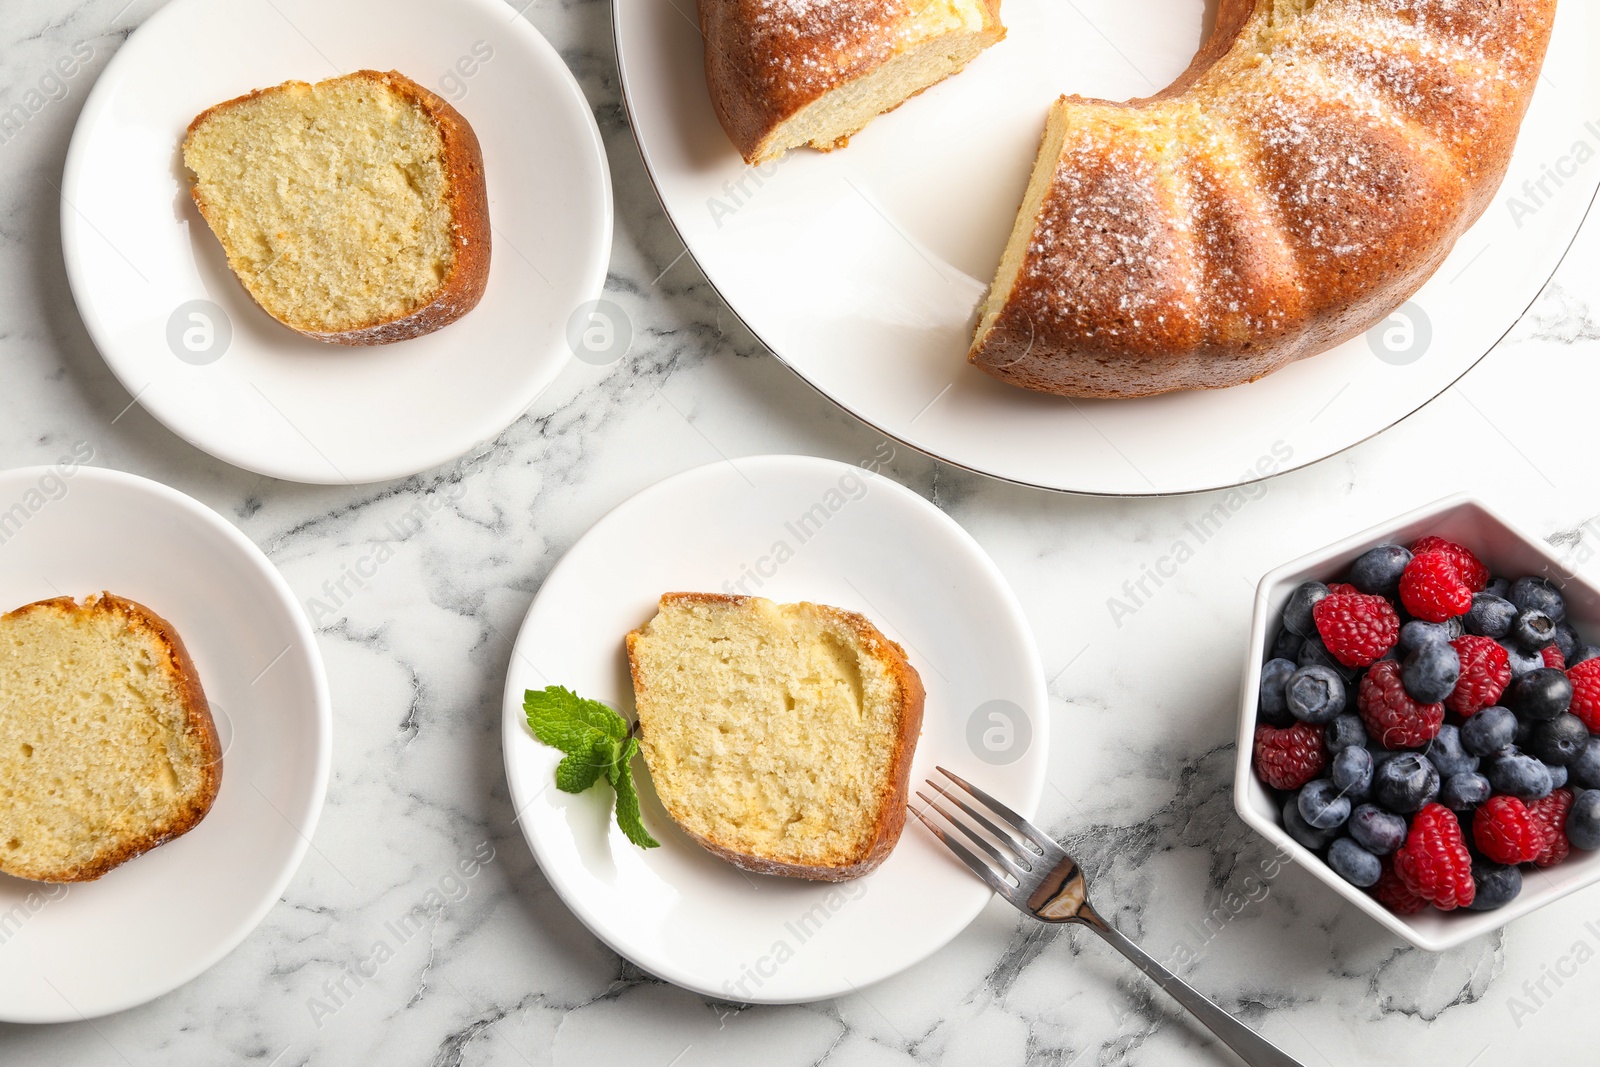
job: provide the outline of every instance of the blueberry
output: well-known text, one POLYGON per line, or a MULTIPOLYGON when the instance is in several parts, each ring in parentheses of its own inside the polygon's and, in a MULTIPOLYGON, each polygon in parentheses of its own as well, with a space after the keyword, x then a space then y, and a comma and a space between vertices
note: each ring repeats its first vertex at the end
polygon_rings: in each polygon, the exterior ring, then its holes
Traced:
POLYGON ((1304 638, 1285 628, 1280 630, 1272 646, 1270 658, 1296 661, 1304 638))
POLYGON ((1524 881, 1519 867, 1495 864, 1484 860, 1474 859, 1472 866, 1472 874, 1475 885, 1475 895, 1472 903, 1467 906, 1469 910, 1480 911, 1494 910, 1507 904, 1520 893, 1524 881))
POLYGON ((1510 634, 1511 640, 1520 647, 1531 652, 1537 652, 1555 641, 1556 624, 1546 613, 1535 610, 1526 610, 1517 615, 1513 622, 1510 634))
POLYGON ((1486 801, 1492 794, 1492 788, 1487 778, 1478 773, 1469 772, 1451 776, 1443 780, 1438 799, 1440 803, 1459 813, 1471 810, 1486 801))
POLYGON ((1296 588, 1285 605, 1283 611, 1283 619, 1285 627, 1302 637, 1309 638, 1316 637, 1317 633, 1312 612, 1316 604, 1330 594, 1327 586, 1320 582, 1309 581, 1296 588))
POLYGON ((1333 842, 1328 854, 1328 865, 1344 879, 1354 885, 1364 888, 1375 885, 1381 876, 1382 868, 1380 860, 1350 837, 1341 837, 1333 842))
POLYGON ((1567 766, 1570 783, 1584 789, 1600 789, 1600 738, 1592 737, 1586 741, 1582 750, 1567 766))
POLYGON ((1321 851, 1337 836, 1337 832, 1322 831, 1310 826, 1300 814, 1297 797, 1290 797, 1283 810, 1283 819, 1286 831, 1292 839, 1313 852, 1321 851))
POLYGON ((1303 722, 1318 725, 1331 723, 1346 707, 1346 690, 1344 682, 1337 673, 1323 666, 1307 666, 1299 669, 1289 678, 1286 688, 1288 709, 1293 716, 1303 722))
POLYGON ((1465 750, 1462 743, 1460 729, 1452 724, 1441 725, 1439 732, 1423 752, 1444 779, 1457 774, 1472 772, 1478 770, 1479 758, 1465 750))
POLYGON ((1325 744, 1330 753, 1335 754, 1349 747, 1364 747, 1368 741, 1365 728, 1358 716, 1351 714, 1341 714, 1325 727, 1325 744))
POLYGON ((1570 657, 1576 653, 1581 642, 1580 638, 1576 630, 1568 624, 1563 622, 1557 626, 1555 634, 1555 642, 1562 655, 1563 659, 1570 662, 1570 657))
POLYGON ((1569 779, 1569 769, 1563 765, 1545 763, 1544 765, 1551 775, 1552 791, 1565 787, 1569 779))
POLYGON ((1501 577, 1492 577, 1486 585, 1483 591, 1508 600, 1512 583, 1508 579, 1501 577))
POLYGON ((1587 790, 1576 798, 1569 812, 1566 825, 1566 835, 1572 847, 1587 851, 1600 850, 1600 790, 1587 790))
POLYGON ((1339 663, 1328 650, 1320 638, 1308 638, 1303 643, 1297 662, 1300 667, 1317 666, 1325 667, 1347 681, 1353 680, 1357 669, 1347 667, 1339 663))
POLYGON ((1566 616, 1566 604, 1562 595, 1547 578, 1532 576, 1517 579, 1510 588, 1509 598, 1521 612, 1536 611, 1548 616, 1553 623, 1562 623, 1566 616))
POLYGON ((1517 724, 1516 716, 1507 708, 1494 706, 1483 709, 1465 720, 1459 729, 1459 737, 1464 750, 1476 756, 1483 757, 1514 743, 1517 724))
POLYGON ((1352 564, 1349 581, 1362 593, 1383 595, 1391 597, 1396 596, 1401 575, 1413 557, 1409 550, 1399 545, 1385 544, 1371 549, 1352 564))
POLYGON ((1486 592, 1474 595, 1472 607, 1463 618, 1464 626, 1468 633, 1499 639, 1507 637, 1518 614, 1518 609, 1510 601, 1486 592))
POLYGON ((1507 693, 1507 704, 1523 720, 1550 721, 1568 711, 1573 695, 1572 684, 1563 671, 1555 668, 1541 667, 1528 673, 1513 683, 1507 693))
POLYGON ((1526 747, 1532 736, 1533 730, 1537 723, 1536 720, 1524 717, 1517 717, 1517 724, 1513 739, 1513 746, 1520 750, 1526 747))
POLYGON ((1462 635, 1462 627, 1459 619, 1453 619, 1443 623, 1435 623, 1412 619, 1402 626, 1399 638, 1399 646, 1409 652, 1430 643, 1447 643, 1462 635))
POLYGON ((1374 773, 1373 792, 1378 804, 1392 812, 1408 814, 1418 811, 1438 795, 1441 783, 1439 773, 1428 759, 1416 753, 1404 753, 1379 765, 1374 773))
POLYGON ((1450 644, 1442 642, 1429 642, 1410 652, 1405 659, 1402 671, 1402 682, 1407 693, 1416 701, 1427 704, 1439 703, 1453 691, 1460 676, 1460 661, 1457 652, 1450 644))
POLYGON ((1361 804, 1354 809, 1348 823, 1349 833, 1363 848, 1377 855, 1388 855, 1401 847, 1407 837, 1408 825, 1405 818, 1371 804, 1361 804))
POLYGON ((1299 812, 1309 825, 1320 830, 1333 830, 1344 824, 1351 812, 1352 803, 1330 779, 1320 779, 1308 783, 1300 792, 1298 798, 1299 812))
POLYGON ((1522 649, 1510 640, 1503 640, 1498 643, 1506 651, 1512 678, 1517 679, 1534 670, 1544 667, 1544 663, 1539 653, 1530 653, 1522 649))
POLYGON ((1521 752, 1489 760, 1485 768, 1485 775, 1496 793, 1506 794, 1527 801, 1541 798, 1549 794, 1554 788, 1548 768, 1538 760, 1521 752))
POLYGON ((1553 719, 1539 722, 1534 727, 1527 746, 1527 751, 1545 763, 1566 766, 1573 762, 1584 749, 1589 739, 1589 733, 1581 719, 1571 713, 1564 713, 1553 719))
POLYGON ((1385 748, 1379 740, 1370 738, 1366 747, 1373 757, 1375 770, 1393 759, 1406 754, 1408 750, 1392 750, 1385 748))
POLYGON ((1285 727, 1293 724, 1294 718, 1289 711, 1286 694, 1286 686, 1289 679, 1298 669, 1295 663, 1286 659, 1272 659, 1263 665, 1260 678, 1258 710, 1261 720, 1274 727, 1285 727))
POLYGON ((1569 667, 1600 656, 1600 647, 1587 644, 1580 644, 1571 655, 1566 657, 1569 667))
POLYGON ((1331 778, 1342 794, 1355 802, 1364 799, 1370 790, 1375 764, 1371 754, 1363 747, 1350 747, 1339 752, 1332 760, 1331 778))

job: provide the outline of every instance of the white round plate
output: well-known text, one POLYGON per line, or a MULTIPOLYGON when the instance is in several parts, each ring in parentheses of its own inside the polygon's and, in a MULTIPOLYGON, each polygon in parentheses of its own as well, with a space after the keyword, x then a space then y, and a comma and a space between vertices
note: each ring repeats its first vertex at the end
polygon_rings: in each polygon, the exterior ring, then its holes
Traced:
POLYGON ((510 426, 556 376, 571 355, 568 321, 602 291, 613 236, 611 188, 603 145, 588 104, 556 50, 510 7, 490 0, 175 0, 142 25, 108 64, 85 104, 69 150, 62 187, 62 239, 71 288, 92 338, 114 373, 142 406, 181 437, 227 462, 273 477, 316 483, 359 483, 403 477, 448 461, 510 426), (290 79, 314 81, 363 68, 400 71, 452 103, 471 122, 483 149, 492 233, 492 263, 486 291, 478 307, 454 324, 418 339, 368 349, 307 340, 266 316, 232 275, 215 238, 192 204, 179 146, 188 124, 203 108, 290 79))
POLYGON ((978 306, 999 261, 1036 154, 1047 108, 1063 92, 1117 99, 1149 95, 1187 67, 1200 39, 1207 0, 1004 0, 1009 36, 959 74, 869 125, 840 152, 799 151, 758 169, 745 166, 716 121, 704 82, 701 38, 684 5, 652 0, 615 0, 615 36, 631 124, 666 212, 708 278, 759 339, 814 387, 882 432, 946 462, 1015 482, 1061 491, 1116 495, 1176 494, 1240 484, 1323 459, 1392 425, 1441 393, 1484 356, 1530 306, 1568 249, 1600 183, 1600 109, 1600 12, 1587 3, 1561 3, 1553 45, 1507 181, 1499 196, 1429 284, 1386 328, 1246 386, 1128 401, 1076 401, 1028 392, 996 381, 964 362, 978 306))
POLYGON ((614 509, 580 539, 546 579, 520 632, 508 673, 502 731, 511 799, 540 867, 569 907, 604 942, 651 973, 705 995, 747 1003, 795 1003, 840 995, 908 968, 946 944, 980 912, 991 892, 912 819, 886 863, 868 877, 838 885, 747 874, 704 851, 677 830, 656 799, 641 758, 635 762, 646 825, 663 847, 639 850, 616 830, 605 786, 574 796, 553 788, 558 753, 531 736, 522 707, 525 690, 560 685, 634 715, 623 637, 653 617, 659 595, 666 591, 746 592, 783 602, 813 601, 861 611, 904 647, 927 688, 924 728, 911 771, 915 786, 942 764, 1032 816, 1045 779, 1049 709, 1040 662, 1022 610, 994 564, 961 528, 926 500, 884 476, 823 459, 771 455, 699 468, 664 480, 614 509))
POLYGON ((230 523, 194 499, 154 482, 116 471, 64 464, 0 472, 0 612, 54 596, 84 597, 105 589, 140 602, 173 623, 194 659, 224 747, 221 789, 208 816, 192 831, 117 868, 95 882, 51 886, 0 875, 0 1021, 38 1023, 87 1019, 145 1003, 196 977, 241 943, 277 902, 301 861, 321 809, 329 770, 331 721, 328 691, 321 659, 306 620, 287 585, 265 556, 230 523))

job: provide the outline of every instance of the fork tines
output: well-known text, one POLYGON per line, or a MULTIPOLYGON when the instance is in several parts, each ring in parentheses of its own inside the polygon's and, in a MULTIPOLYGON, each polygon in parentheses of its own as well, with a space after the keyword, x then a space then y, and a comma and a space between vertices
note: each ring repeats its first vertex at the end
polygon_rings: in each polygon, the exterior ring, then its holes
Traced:
POLYGON ((936 799, 919 789, 916 795, 989 859, 982 859, 962 840, 949 833, 923 810, 911 805, 912 812, 954 853, 997 892, 1016 903, 1019 889, 1026 883, 1038 877, 1036 866, 1048 871, 1065 853, 1041 830, 987 793, 942 766, 936 769, 956 787, 998 817, 998 822, 934 778, 927 779, 927 785, 967 817, 964 821, 936 799), (972 827, 968 821, 977 825, 987 836, 972 827))

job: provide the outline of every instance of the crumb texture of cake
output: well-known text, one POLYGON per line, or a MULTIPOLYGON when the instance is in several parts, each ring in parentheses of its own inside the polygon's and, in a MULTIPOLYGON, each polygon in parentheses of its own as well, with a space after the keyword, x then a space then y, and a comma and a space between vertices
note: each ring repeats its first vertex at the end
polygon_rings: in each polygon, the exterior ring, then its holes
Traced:
POLYGON ((713 104, 725 131, 748 163, 760 165, 804 144, 825 151, 842 147, 874 118, 963 69, 975 56, 1005 37, 997 0, 698 0, 707 80, 713 104))
POLYGON ((204 693, 189 655, 172 626, 138 603, 105 593, 78 603, 70 597, 41 601, 0 616, 0 838, 0 872, 45 883, 95 880, 120 864, 193 828, 207 815, 220 786, 223 754, 204 693))
POLYGON ((1123 103, 1064 96, 1053 106, 1018 217, 980 316, 969 357, 981 370, 1020 387, 1072 397, 1137 397, 1181 389, 1226 387, 1248 382, 1364 333, 1419 290, 1491 202, 1505 175, 1544 60, 1556 10, 1555 0, 1220 0, 1214 33, 1185 74, 1157 96, 1123 103))
POLYGON ((702 846, 743 869, 830 882, 858 877, 873 870, 889 855, 903 828, 912 755, 921 730, 924 689, 902 649, 858 613, 807 603, 781 605, 761 598, 672 592, 661 598, 658 615, 627 638, 644 757, 657 795, 675 822, 702 846))
POLYGON ((490 254, 490 230, 481 150, 472 128, 449 104, 397 72, 361 71, 313 84, 292 81, 217 105, 194 119, 183 144, 184 165, 193 173, 192 197, 225 251, 229 265, 254 300, 278 321, 314 339, 350 345, 381 344, 420 336, 456 320, 477 304, 486 285, 490 254))

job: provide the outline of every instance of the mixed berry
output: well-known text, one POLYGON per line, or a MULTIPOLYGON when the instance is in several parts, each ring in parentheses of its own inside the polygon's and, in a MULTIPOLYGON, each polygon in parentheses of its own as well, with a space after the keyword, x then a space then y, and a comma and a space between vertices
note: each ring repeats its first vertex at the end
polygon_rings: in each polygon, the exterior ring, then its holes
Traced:
POLYGON ((1292 593, 1263 671, 1253 763, 1259 779, 1282 795, 1284 828, 1298 843, 1324 856, 1332 870, 1401 915, 1427 908, 1489 910, 1508 904, 1521 892, 1524 867, 1552 867, 1574 850, 1600 851, 1600 647, 1585 644, 1567 620, 1567 606, 1559 588, 1545 577, 1498 578, 1462 545, 1430 535, 1411 545, 1382 544, 1356 559, 1342 583, 1306 582, 1292 593))

